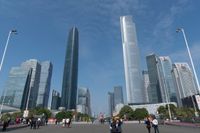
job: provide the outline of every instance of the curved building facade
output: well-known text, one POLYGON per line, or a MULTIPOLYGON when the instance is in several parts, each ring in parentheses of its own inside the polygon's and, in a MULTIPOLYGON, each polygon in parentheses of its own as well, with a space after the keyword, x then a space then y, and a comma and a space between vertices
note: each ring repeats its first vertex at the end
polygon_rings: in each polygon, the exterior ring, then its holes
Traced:
POLYGON ((67 47, 65 60, 63 77, 62 92, 61 103, 61 107, 65 107, 66 110, 76 109, 76 103, 77 89, 78 71, 78 46, 79 42, 78 29, 75 27, 74 27, 70 30, 68 38, 68 43, 67 47))

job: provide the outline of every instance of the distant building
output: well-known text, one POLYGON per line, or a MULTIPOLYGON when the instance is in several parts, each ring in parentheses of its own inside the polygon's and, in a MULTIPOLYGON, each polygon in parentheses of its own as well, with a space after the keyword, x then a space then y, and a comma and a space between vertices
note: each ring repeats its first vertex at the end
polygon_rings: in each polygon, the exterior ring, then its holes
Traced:
POLYGON ((91 112, 91 104, 90 97, 90 93, 88 88, 80 87, 78 90, 78 95, 77 108, 77 112, 79 112, 85 114, 92 115, 91 112))
POLYGON ((63 78, 62 89, 61 104, 61 108, 66 108, 64 109, 68 110, 76 109, 76 101, 77 91, 78 73, 78 56, 79 38, 78 29, 75 27, 74 27, 70 30, 69 34, 68 39, 67 49, 66 52, 64 68, 63 78))
POLYGON ((109 117, 112 117, 113 116, 114 108, 115 108, 114 105, 114 93, 110 92, 108 92, 108 111, 109 115, 108 113, 109 117))
POLYGON ((60 94, 58 91, 54 90, 52 92, 52 97, 51 106, 51 110, 58 110, 58 109, 60 106, 61 99, 60 94))
POLYGON ((40 63, 41 65, 40 81, 39 86, 37 101, 37 107, 47 108, 48 107, 48 103, 50 90, 51 81, 52 71, 53 67, 51 62, 47 61, 45 61, 40 63))
POLYGON ((173 69, 172 71, 173 77, 177 90, 177 98, 178 104, 179 106, 183 106, 182 99, 193 95, 198 94, 198 90, 196 86, 193 74, 188 64, 186 63, 174 63, 173 65, 173 69))
POLYGON ((124 103, 123 94, 122 86, 115 86, 114 89, 114 106, 116 106, 118 104, 123 104, 124 103))
POLYGON ((149 97, 148 93, 150 93, 147 91, 150 91, 150 83, 149 78, 148 71, 142 71, 143 79, 144 89, 144 93, 145 101, 143 102, 149 103, 149 97))
POLYGON ((1 97, 1 104, 3 101, 3 105, 8 105, 6 106, 14 107, 20 109, 25 109, 26 107, 29 92, 29 88, 31 80, 32 69, 28 69, 19 67, 12 67, 10 71, 8 79, 6 83, 5 90, 4 89, 5 94, 1 97))
POLYGON ((144 92, 142 88, 142 81, 140 67, 140 57, 137 39, 136 30, 135 24, 132 19, 132 16, 122 16, 120 17, 121 33, 122 38, 123 54, 124 60, 125 78, 126 86, 127 98, 127 102, 130 103, 143 103, 144 101, 144 92))

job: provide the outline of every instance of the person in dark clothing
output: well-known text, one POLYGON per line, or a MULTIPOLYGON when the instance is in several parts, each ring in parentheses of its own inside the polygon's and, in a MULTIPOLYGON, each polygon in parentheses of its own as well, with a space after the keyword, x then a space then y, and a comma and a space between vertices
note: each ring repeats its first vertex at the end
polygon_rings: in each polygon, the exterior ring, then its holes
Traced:
POLYGON ((148 133, 152 132, 151 131, 151 124, 150 117, 147 117, 145 122, 147 130, 148 130, 148 133))
POLYGON ((6 120, 3 122, 3 126, 2 131, 6 131, 7 125, 8 127, 8 122, 6 120))

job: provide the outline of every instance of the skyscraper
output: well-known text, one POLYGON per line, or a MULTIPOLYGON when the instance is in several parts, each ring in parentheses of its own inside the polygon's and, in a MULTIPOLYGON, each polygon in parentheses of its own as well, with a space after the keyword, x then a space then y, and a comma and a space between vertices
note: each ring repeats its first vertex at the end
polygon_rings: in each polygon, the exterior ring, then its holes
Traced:
POLYGON ((21 66, 21 67, 25 69, 25 68, 29 69, 32 68, 32 73, 30 85, 30 94, 28 108, 35 108, 36 106, 37 101, 38 93, 40 78, 41 66, 37 60, 35 59, 31 59, 29 60, 28 60, 22 63, 21 66))
POLYGON ((160 72, 159 73, 161 88, 163 88, 164 93, 164 97, 163 99, 169 98, 167 99, 169 100, 162 100, 166 102, 168 102, 166 101, 171 102, 177 102, 176 94, 176 90, 172 76, 172 72, 171 74, 172 68, 172 64, 171 59, 167 56, 160 56, 159 59, 160 62, 159 67, 160 72))
POLYGON ((26 104, 27 102, 29 89, 30 85, 32 69, 26 69, 19 67, 12 67, 9 74, 8 81, 7 80, 4 92, 5 90, 5 95, 1 97, 1 102, 3 102, 3 104, 14 107, 22 109, 24 109, 26 108, 26 104), (3 100, 4 98, 4 102, 3 100))
POLYGON ((198 94, 198 92, 195 82, 193 74, 191 70, 191 69, 187 63, 175 63, 173 64, 173 68, 172 72, 175 83, 177 90, 177 97, 178 105, 181 106, 182 106, 182 102, 181 99, 187 97, 191 96, 195 94, 198 94))
POLYGON ((61 98, 60 97, 60 93, 58 91, 54 90, 52 92, 51 108, 53 110, 58 110, 58 109, 60 106, 60 102, 61 98))
POLYGON ((115 108, 114 105, 114 93, 110 92, 108 92, 108 113, 110 114, 108 114, 111 118, 113 116, 114 108, 115 108))
POLYGON ((51 62, 49 61, 45 61, 40 63, 41 65, 40 81, 39 86, 37 101, 37 105, 36 106, 38 107, 47 108, 48 104, 50 89, 51 82, 52 70, 53 67, 51 62))
POLYGON ((115 86, 114 89, 114 107, 118 104, 123 104, 124 103, 123 94, 122 86, 115 86))
POLYGON ((162 102, 162 98, 160 85, 159 80, 159 75, 158 66, 159 60, 158 56, 154 55, 156 54, 152 54, 147 56, 146 55, 146 59, 148 71, 150 83, 150 87, 148 92, 149 96, 149 102, 152 103, 160 103, 162 102))
POLYGON ((78 29, 75 27, 74 27, 70 30, 68 38, 68 43, 66 53, 64 68, 63 78, 62 89, 61 106, 68 110, 72 109, 76 109, 76 103, 77 89, 78 71, 78 54, 79 40, 78 29))
POLYGON ((147 102, 148 104, 149 100, 149 94, 148 96, 150 89, 150 84, 148 71, 142 71, 143 79, 144 88, 144 92, 145 102, 147 102))
POLYGON ((78 90, 78 96, 77 107, 77 111, 82 113, 85 114, 91 115, 91 107, 90 94, 89 89, 84 87, 80 87, 78 90))
POLYGON ((127 102, 130 103, 143 103, 144 101, 144 92, 142 88, 142 81, 140 68, 139 57, 140 59, 139 51, 137 43, 136 29, 135 24, 132 20, 132 17, 130 16, 122 16, 121 18, 120 16, 121 33, 122 37, 123 55, 124 59, 125 77, 126 86, 127 98, 127 102))

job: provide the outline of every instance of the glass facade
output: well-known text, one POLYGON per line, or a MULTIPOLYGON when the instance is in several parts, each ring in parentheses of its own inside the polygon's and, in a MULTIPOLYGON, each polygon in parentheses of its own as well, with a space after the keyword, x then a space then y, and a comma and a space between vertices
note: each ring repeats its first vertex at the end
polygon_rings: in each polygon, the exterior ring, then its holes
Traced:
POLYGON ((143 103, 144 101, 144 92, 142 88, 142 81, 140 68, 139 57, 140 59, 139 51, 137 43, 136 29, 135 24, 132 20, 132 17, 130 16, 123 16, 121 17, 120 18, 121 32, 122 38, 123 54, 124 60, 125 78, 126 85, 127 101, 129 103, 143 103))
POLYGON ((193 74, 188 64, 186 63, 174 63, 173 65, 173 69, 172 71, 173 77, 177 91, 176 89, 177 97, 178 105, 181 106, 182 106, 182 101, 180 100, 184 98, 198 93, 194 78, 193 74))
POLYGON ((65 109, 76 109, 76 103, 77 89, 78 71, 78 46, 79 40, 78 31, 76 27, 73 27, 70 31, 69 33, 68 42, 66 53, 64 68, 63 78, 62 91, 61 103, 61 107, 65 107, 65 109))
POLYGON ((47 108, 48 104, 50 90, 51 80, 52 72, 53 66, 52 68, 52 63, 48 61, 44 61, 44 62, 39 63, 41 64, 41 67, 40 80, 39 87, 37 100, 37 104, 36 106, 38 107, 47 108))
POLYGON ((150 87, 148 91, 149 98, 149 102, 152 103, 160 103, 162 102, 162 98, 160 85, 159 80, 159 70, 158 72, 159 66, 158 68, 159 59, 155 54, 151 54, 151 55, 146 56, 146 59, 148 71, 150 84, 150 87))
POLYGON ((122 105, 124 103, 123 94, 122 86, 115 86, 114 89, 114 106, 116 106, 116 105, 121 103, 122 105))
POLYGON ((177 102, 176 94, 176 90, 173 80, 171 70, 172 72, 172 64, 171 59, 167 56, 163 57, 159 57, 159 61, 160 65, 159 63, 160 76, 159 74, 160 80, 161 88, 163 88, 163 97, 162 95, 163 102, 177 102), (168 100, 165 99, 167 98, 168 100))
POLYGON ((60 97, 60 93, 58 91, 54 90, 52 91, 52 95, 51 108, 53 110, 58 110, 58 109, 60 106, 60 102, 61 98, 60 97))
POLYGON ((113 116, 114 108, 114 93, 110 92, 108 92, 108 110, 109 108, 108 113, 110 114, 108 114, 111 118, 113 116))
POLYGON ((21 66, 21 67, 25 69, 30 69, 31 67, 33 71, 32 72, 31 80, 30 85, 30 95, 29 99, 28 108, 35 108, 36 106, 38 93, 39 87, 40 78, 41 66, 38 62, 38 61, 34 59, 29 59, 31 60, 28 60, 22 63, 21 66))
POLYGON ((90 102, 91 104, 90 97, 90 93, 88 88, 81 87, 78 89, 78 93, 77 97, 78 95, 77 107, 77 111, 82 113, 85 114, 91 115, 91 107, 90 102))
POLYGON ((143 78, 144 89, 145 101, 147 103, 149 103, 149 97, 148 92, 150 89, 150 84, 148 71, 144 71, 142 72, 143 78))
POLYGON ((5 95, 1 97, 1 102, 3 102, 3 104, 14 107, 22 109, 25 109, 26 105, 27 97, 28 99, 28 94, 31 78, 32 69, 27 69, 19 67, 12 67, 9 74, 8 81, 7 80, 4 92, 5 90, 5 95), (4 98, 4 102, 3 100, 4 98))

